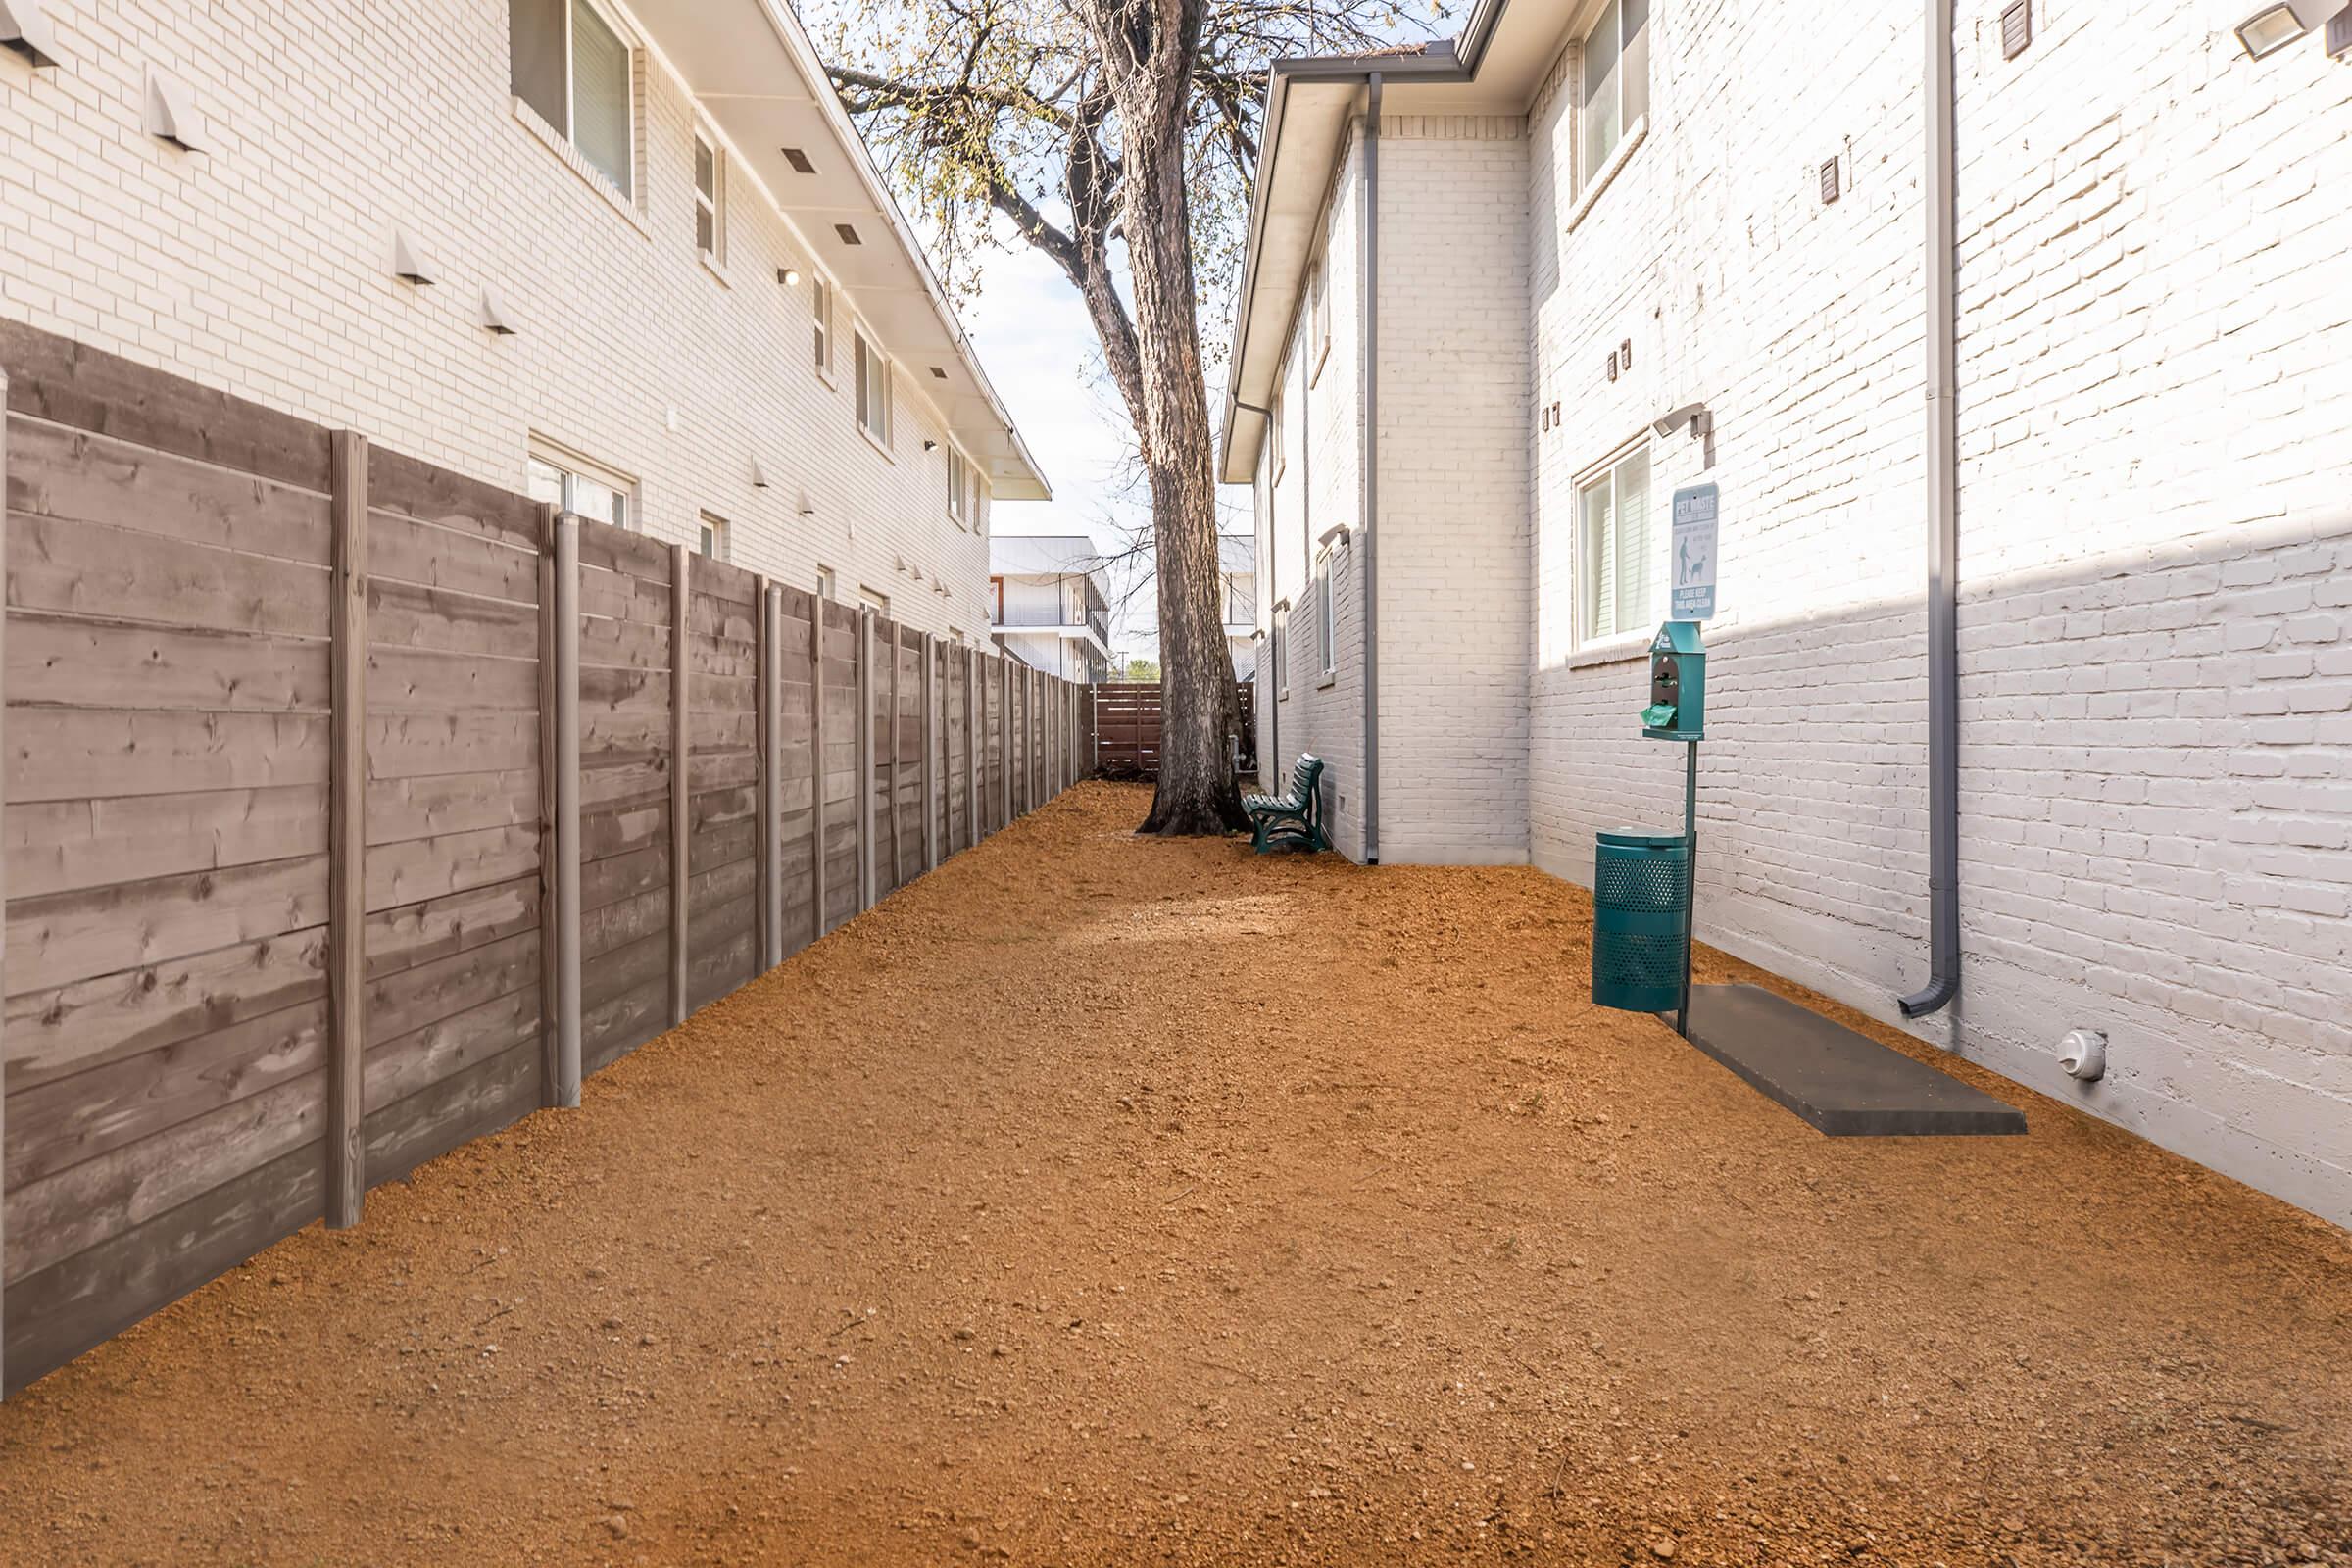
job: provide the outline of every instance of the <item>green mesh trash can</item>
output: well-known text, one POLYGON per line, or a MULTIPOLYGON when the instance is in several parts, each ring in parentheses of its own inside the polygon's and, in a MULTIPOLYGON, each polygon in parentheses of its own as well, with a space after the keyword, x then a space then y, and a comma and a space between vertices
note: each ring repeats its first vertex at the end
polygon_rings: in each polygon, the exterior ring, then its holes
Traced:
POLYGON ((1684 967, 1684 938, 1689 901, 1688 846, 1683 836, 1601 831, 1596 838, 1592 954, 1592 1000, 1596 1005, 1644 1012, 1670 1011, 1678 1005, 1684 967))

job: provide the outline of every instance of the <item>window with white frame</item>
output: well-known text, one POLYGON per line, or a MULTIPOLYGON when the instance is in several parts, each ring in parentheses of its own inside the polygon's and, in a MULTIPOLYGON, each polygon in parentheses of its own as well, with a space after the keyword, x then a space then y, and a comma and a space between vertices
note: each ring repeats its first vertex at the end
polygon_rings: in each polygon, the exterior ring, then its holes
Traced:
POLYGON ((830 567, 819 565, 816 569, 816 596, 821 600, 831 601, 837 599, 835 571, 830 567))
POLYGON ((947 508, 949 515, 961 526, 968 521, 970 510, 968 463, 952 444, 946 447, 946 462, 947 508))
POLYGON ((858 423, 884 448, 890 444, 891 375, 889 363, 869 342, 862 331, 854 331, 856 410, 858 423))
POLYGON ((721 151, 705 132, 698 127, 694 137, 696 223, 696 243, 702 256, 715 265, 722 261, 724 244, 723 163, 721 151))
POLYGON ((1579 638, 1585 644, 1649 630, 1662 560, 1663 535, 1651 525, 1649 450, 1646 444, 1616 460, 1579 488, 1579 638))
POLYGON ((971 469, 969 512, 975 534, 985 537, 987 532, 987 497, 980 471, 976 466, 971 469))
POLYGON ((1311 387, 1319 377, 1330 349, 1330 317, 1327 262, 1318 262, 1311 275, 1309 285, 1309 337, 1308 383, 1311 387))
POLYGON ((1334 557, 1326 550, 1318 560, 1314 586, 1316 630, 1321 662, 1321 673, 1328 676, 1336 672, 1336 626, 1334 573, 1334 557))
POLYGON ((812 279, 812 309, 814 320, 814 366, 822 377, 830 383, 834 368, 833 345, 834 288, 827 280, 820 277, 812 279))
POLYGON ((1226 598, 1225 620, 1228 625, 1246 625, 1253 622, 1254 609, 1243 585, 1244 579, 1238 575, 1228 575, 1225 579, 1226 598))
POLYGON ((698 550, 704 558, 723 563, 731 561, 731 546, 728 522, 722 518, 705 512, 700 517, 698 550))
POLYGON ((536 445, 526 462, 526 492, 531 499, 594 520, 625 528, 634 526, 634 480, 573 454, 536 445))
POLYGON ((635 102, 633 51, 618 27, 593 0, 510 0, 512 90, 624 196, 634 197, 635 102))
POLYGON ((1578 129, 1580 185, 1592 180, 1635 123, 1647 112, 1649 0, 1605 0, 1582 43, 1578 129))
POLYGON ((1284 399, 1279 386, 1269 404, 1268 436, 1271 452, 1271 469, 1274 482, 1280 483, 1286 465, 1286 454, 1284 440, 1284 399))
POLYGON ((891 602, 889 595, 869 587, 861 585, 858 591, 858 599, 861 605, 870 610, 879 616, 889 617, 891 602))

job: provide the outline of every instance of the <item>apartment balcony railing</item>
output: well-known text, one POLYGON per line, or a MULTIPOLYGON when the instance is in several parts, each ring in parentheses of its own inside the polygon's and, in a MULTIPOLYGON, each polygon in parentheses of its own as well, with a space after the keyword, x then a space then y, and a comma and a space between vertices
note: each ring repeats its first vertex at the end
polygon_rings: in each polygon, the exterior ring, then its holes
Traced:
POLYGON ((1082 628, 1106 648, 1108 643, 1108 616, 1105 611, 1088 611, 1082 620, 1074 620, 1049 610, 1018 609, 1001 617, 992 616, 992 627, 1003 630, 1063 630, 1075 633, 1082 628))

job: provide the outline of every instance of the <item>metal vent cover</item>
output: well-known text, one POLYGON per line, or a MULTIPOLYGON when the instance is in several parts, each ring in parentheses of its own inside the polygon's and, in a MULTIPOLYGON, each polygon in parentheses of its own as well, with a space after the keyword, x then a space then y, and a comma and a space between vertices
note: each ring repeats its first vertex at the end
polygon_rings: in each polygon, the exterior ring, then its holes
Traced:
POLYGON ((1834 157, 1822 163, 1819 169, 1820 199, 1823 205, 1832 205, 1839 200, 1841 193, 1840 172, 1838 159, 1834 157))
POLYGON ((812 163, 802 149, 795 147, 782 147, 780 151, 795 172, 804 174, 812 174, 814 171, 812 163))
POLYGON ((840 222, 835 225, 837 235, 845 245, 858 246, 862 244, 862 240, 853 225, 847 222, 840 222))
POLYGON ((2024 52, 2031 43, 2033 35, 2031 0, 2014 0, 2000 14, 2003 59, 2014 59, 2024 52))

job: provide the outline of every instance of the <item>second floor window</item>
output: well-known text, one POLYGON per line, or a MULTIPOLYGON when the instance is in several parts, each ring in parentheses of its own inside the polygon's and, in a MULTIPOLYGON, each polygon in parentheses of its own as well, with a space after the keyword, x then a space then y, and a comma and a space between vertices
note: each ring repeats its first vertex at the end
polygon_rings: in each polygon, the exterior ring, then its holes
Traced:
POLYGON ((1648 0, 1607 0, 1583 43, 1578 128, 1580 184, 1591 181, 1647 108, 1648 0))
POLYGON ((951 445, 947 450, 947 509, 950 516, 961 524, 969 520, 969 492, 968 464, 959 452, 951 445))
POLYGON ((510 0, 512 86, 515 93, 625 197, 634 197, 634 91, 632 51, 616 27, 591 0, 510 0))
POLYGON ((991 624, 1004 625, 1004 579, 1000 576, 992 576, 989 584, 991 624))
POLYGON ((890 366, 860 331, 855 337, 857 417, 860 426, 879 443, 887 448, 890 443, 890 366))
POLYGON ((699 252, 714 264, 722 259, 723 251, 721 156, 717 148, 698 130, 694 139, 696 220, 696 239, 699 252))
POLYGON ((833 320, 834 289, 826 279, 817 278, 812 281, 812 309, 814 320, 814 365, 821 376, 830 381, 833 371, 833 320))

